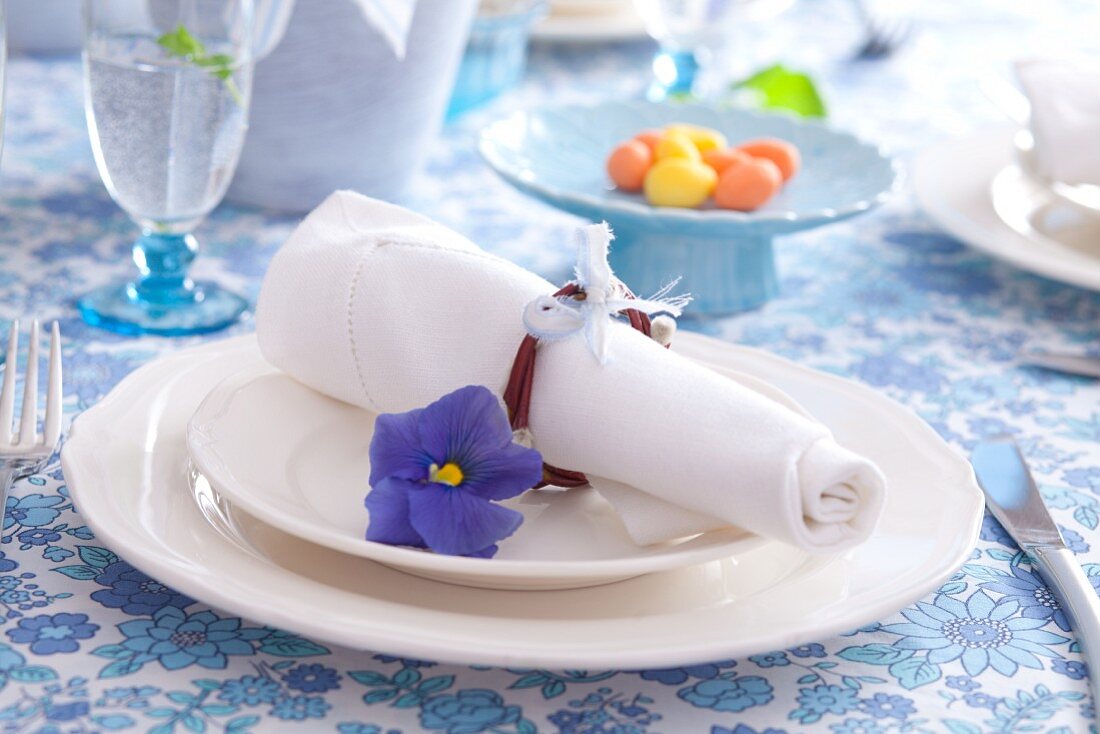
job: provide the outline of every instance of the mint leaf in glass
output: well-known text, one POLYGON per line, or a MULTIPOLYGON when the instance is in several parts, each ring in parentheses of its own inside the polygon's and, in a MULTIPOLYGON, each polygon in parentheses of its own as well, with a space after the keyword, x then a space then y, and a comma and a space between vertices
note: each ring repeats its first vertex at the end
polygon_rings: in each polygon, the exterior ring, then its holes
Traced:
POLYGON ((223 81, 227 90, 238 106, 243 106, 244 100, 232 77, 233 57, 227 54, 207 54, 204 44, 187 30, 181 23, 176 29, 157 38, 157 42, 169 55, 181 58, 199 67, 206 69, 209 73, 223 81))
POLYGON ((732 85, 732 89, 738 92, 747 92, 753 99, 755 105, 762 109, 790 111, 802 117, 815 118, 824 118, 826 114, 826 107, 812 79, 806 74, 788 69, 779 63, 755 73, 746 79, 732 85))

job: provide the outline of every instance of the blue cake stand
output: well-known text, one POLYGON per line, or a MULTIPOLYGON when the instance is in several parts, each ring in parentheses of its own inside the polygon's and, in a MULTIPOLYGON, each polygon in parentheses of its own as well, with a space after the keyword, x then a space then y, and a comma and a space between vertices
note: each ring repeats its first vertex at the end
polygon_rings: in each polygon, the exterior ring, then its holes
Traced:
POLYGON ((727 314, 759 306, 779 293, 773 249, 773 238, 849 218, 881 204, 900 184, 900 166, 880 149, 820 123, 738 109, 702 105, 621 101, 589 106, 555 106, 517 112, 484 128, 478 148, 490 167, 515 188, 570 213, 594 221, 607 220, 616 234, 610 258, 616 274, 639 295, 651 294, 676 277, 683 276, 678 292, 690 292, 694 298, 689 313, 707 316, 727 314), (650 206, 641 195, 616 191, 605 173, 604 160, 616 145, 643 130, 680 122, 707 126, 723 132, 732 144, 759 137, 780 137, 797 145, 803 157, 803 169, 764 208, 748 213, 717 209, 682 209, 650 206))

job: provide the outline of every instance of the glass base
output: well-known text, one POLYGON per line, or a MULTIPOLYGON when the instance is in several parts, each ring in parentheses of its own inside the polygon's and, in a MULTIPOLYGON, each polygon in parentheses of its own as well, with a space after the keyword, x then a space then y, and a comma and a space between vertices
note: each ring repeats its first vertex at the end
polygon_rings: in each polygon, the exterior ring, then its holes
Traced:
POLYGON ((646 94, 648 100, 656 102, 669 101, 690 101, 698 95, 697 83, 700 71, 703 65, 703 54, 698 51, 662 48, 655 55, 652 64, 654 78, 646 94))
POLYGON ((76 304, 84 321, 95 326, 126 335, 150 334, 168 336, 182 336, 213 332, 233 324, 248 307, 248 303, 244 298, 213 283, 189 283, 171 299, 160 299, 156 302, 141 297, 139 285, 134 283, 107 286, 91 292, 79 298, 76 304))

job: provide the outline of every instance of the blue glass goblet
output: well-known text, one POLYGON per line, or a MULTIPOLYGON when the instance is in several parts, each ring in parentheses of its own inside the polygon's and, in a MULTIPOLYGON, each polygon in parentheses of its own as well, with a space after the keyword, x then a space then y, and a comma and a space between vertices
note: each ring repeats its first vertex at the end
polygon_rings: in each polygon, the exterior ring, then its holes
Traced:
POLYGON ((645 25, 647 33, 658 42, 660 47, 652 62, 654 77, 646 96, 652 101, 685 100, 706 96, 703 80, 714 51, 728 44, 731 36, 739 24, 769 18, 787 8, 793 0, 634 0, 635 6, 645 25))
POLYGON ((199 249, 192 233, 223 197, 234 172, 246 131, 252 76, 252 1, 244 0, 155 0, 145 12, 134 12, 133 0, 86 0, 84 57, 87 119, 97 167, 111 197, 142 229, 132 249, 139 273, 137 279, 97 289, 77 299, 78 310, 88 323, 121 333, 183 335, 213 331, 232 324, 248 306, 244 298, 213 283, 193 281, 187 273, 199 249))

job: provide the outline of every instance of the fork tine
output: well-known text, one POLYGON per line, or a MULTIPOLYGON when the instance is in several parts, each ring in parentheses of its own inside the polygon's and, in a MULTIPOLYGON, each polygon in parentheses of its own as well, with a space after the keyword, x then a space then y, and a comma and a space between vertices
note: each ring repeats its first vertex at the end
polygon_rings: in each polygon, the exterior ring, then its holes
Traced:
POLYGON ((15 396, 15 381, 17 364, 19 321, 15 319, 12 323, 10 330, 2 390, 0 390, 0 443, 7 444, 12 443, 12 433, 15 396))
POLYGON ((50 351, 48 370, 48 383, 46 409, 43 434, 43 444, 47 447, 55 447, 60 437, 62 410, 62 371, 60 334, 58 322, 54 321, 51 328, 50 351))
POLYGON ((28 348, 28 355, 24 383, 24 391, 18 445, 23 446, 29 446, 35 442, 36 434, 38 387, 38 356, 39 324, 36 318, 32 323, 28 348))

